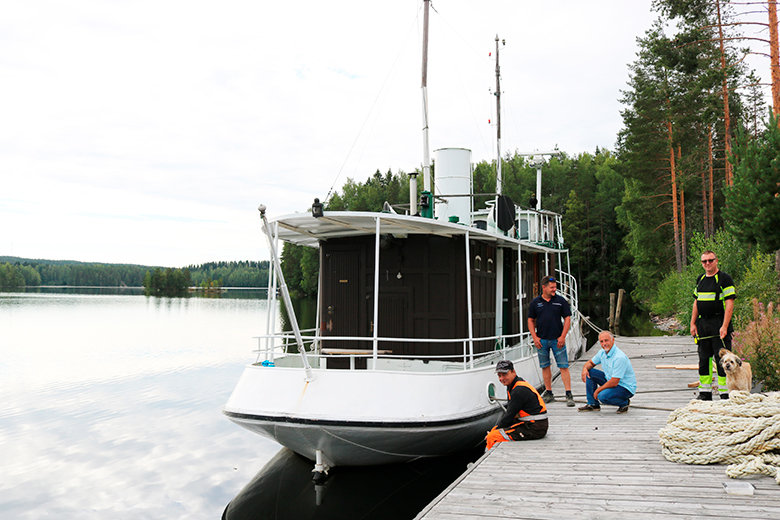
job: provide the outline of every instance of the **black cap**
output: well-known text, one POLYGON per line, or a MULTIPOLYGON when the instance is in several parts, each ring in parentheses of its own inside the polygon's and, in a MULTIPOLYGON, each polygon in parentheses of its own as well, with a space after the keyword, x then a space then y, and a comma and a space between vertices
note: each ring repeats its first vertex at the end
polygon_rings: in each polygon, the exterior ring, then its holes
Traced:
POLYGON ((506 373, 512 370, 514 370, 513 364, 511 361, 507 360, 502 360, 497 363, 496 368, 496 373, 506 373))

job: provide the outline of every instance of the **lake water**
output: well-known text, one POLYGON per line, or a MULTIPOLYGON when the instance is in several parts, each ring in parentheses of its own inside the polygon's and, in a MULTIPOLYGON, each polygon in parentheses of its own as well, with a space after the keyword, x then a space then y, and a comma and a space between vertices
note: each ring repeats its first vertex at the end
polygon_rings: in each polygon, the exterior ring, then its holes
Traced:
POLYGON ((264 332, 266 300, 257 298, 153 298, 134 292, 89 291, 94 294, 50 292, 0 293, 0 444, 2 451, 2 475, 0 479, 0 517, 19 519, 131 519, 220 518, 226 505, 278 450, 279 446, 230 423, 220 412, 256 343, 251 336, 264 332))
MULTIPOLYGON (((258 291, 229 291, 219 297, 156 298, 143 296, 138 290, 82 289, 42 289, 38 292, 0 292, 0 447, 2 454, 0 485, 0 517, 19 519, 134 519, 219 518, 232 499, 229 518, 411 518, 453 480, 476 455, 392 467, 335 471, 322 487, 311 483, 311 465, 269 441, 232 424, 220 411, 247 362, 253 361, 254 335, 266 332, 266 301, 258 291)), ((627 312, 622 333, 629 335, 642 320, 627 312)), ((595 322, 604 321, 595 307, 590 314, 595 322)), ((303 304, 299 308, 311 315, 312 305, 303 304)))

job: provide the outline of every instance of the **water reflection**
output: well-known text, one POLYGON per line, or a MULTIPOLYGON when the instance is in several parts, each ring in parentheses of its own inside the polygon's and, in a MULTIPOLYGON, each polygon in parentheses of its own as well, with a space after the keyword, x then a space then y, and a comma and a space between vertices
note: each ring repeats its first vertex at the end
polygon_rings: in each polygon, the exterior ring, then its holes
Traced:
POLYGON ((391 519, 395 520, 412 519, 442 491, 467 469, 467 464, 477 460, 484 450, 480 449, 453 456, 421 460, 403 464, 363 467, 338 467, 331 470, 329 477, 322 485, 312 482, 312 462, 285 448, 276 454, 227 506, 223 515, 224 520, 295 519, 340 519, 344 520, 370 518, 374 520, 391 519))

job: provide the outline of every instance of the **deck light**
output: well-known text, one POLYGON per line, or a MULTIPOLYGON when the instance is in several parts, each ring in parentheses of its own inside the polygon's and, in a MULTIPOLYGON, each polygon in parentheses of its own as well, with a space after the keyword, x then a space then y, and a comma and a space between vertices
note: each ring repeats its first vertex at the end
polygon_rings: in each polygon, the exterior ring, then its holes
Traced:
POLYGON ((323 215, 323 204, 321 203, 320 202, 318 198, 314 198, 314 202, 312 205, 312 216, 316 218, 322 217, 323 215))

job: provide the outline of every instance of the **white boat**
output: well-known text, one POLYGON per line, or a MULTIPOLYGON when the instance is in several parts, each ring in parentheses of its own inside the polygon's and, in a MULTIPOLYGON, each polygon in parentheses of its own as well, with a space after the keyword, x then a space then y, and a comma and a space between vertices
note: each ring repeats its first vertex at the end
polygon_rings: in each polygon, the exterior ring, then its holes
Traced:
MULTIPOLYGON (((316 200, 311 213, 289 215, 266 221, 264 206, 260 209, 277 268, 269 295, 283 295, 294 332, 259 335, 258 358, 245 369, 223 411, 229 419, 316 462, 318 473, 335 466, 383 464, 450 454, 479 445, 503 412, 495 397, 505 395, 494 371, 497 361, 511 359, 519 375, 539 388, 544 386, 533 341, 526 327, 528 304, 538 294, 541 277, 552 273, 557 279, 559 293, 571 303, 573 316, 566 342, 570 361, 585 350, 579 319, 576 281, 570 274, 560 215, 536 208, 521 208, 500 193, 484 209, 473 210, 470 151, 462 149, 437 150, 435 198, 426 179, 419 216, 416 209, 416 186, 412 186, 411 214, 398 214, 390 208, 375 212, 325 212, 316 200), (285 287, 277 253, 279 241, 318 248, 320 261, 317 324, 313 330, 300 331, 285 287)), ((275 299, 269 305, 269 314, 276 311, 275 299)), ((537 200, 542 196, 537 182, 537 200)))

